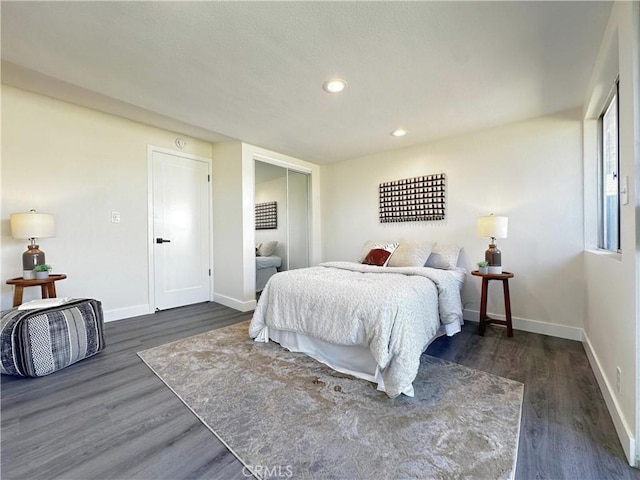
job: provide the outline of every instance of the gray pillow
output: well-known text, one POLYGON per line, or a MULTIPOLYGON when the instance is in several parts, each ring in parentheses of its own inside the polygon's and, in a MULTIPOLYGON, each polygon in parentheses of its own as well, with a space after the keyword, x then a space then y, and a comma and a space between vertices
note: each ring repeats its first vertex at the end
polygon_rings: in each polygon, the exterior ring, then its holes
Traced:
POLYGON ((432 252, 427 261, 425 266, 434 268, 445 269, 455 269, 457 265, 458 259, 461 249, 458 245, 437 243, 434 247, 432 252))
POLYGON ((427 241, 419 241, 401 240, 398 247, 393 253, 387 265, 390 267, 423 267, 427 261, 435 245, 435 242, 427 241))

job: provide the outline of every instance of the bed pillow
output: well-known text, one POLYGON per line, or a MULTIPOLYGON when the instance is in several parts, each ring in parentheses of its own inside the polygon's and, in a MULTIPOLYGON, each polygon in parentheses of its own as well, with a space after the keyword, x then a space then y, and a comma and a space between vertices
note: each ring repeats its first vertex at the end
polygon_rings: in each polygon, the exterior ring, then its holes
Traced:
POLYGON ((451 244, 437 243, 434 247, 432 252, 424 266, 435 268, 444 269, 452 269, 456 268, 461 247, 451 244))
POLYGON ((259 256, 258 252, 261 245, 262 245, 261 243, 257 243, 255 246, 255 252, 256 256, 259 256))
POLYGON ((427 241, 417 241, 401 240, 398 247, 394 252, 390 258, 387 266, 392 267, 423 267, 427 261, 435 245, 435 242, 427 241))
POLYGON ((385 243, 383 242, 378 242, 370 240, 369 240, 364 243, 364 244, 361 249, 358 257, 357 260, 358 263, 362 263, 364 259, 375 244, 385 243))
POLYGON ((275 251, 276 247, 278 243, 277 241, 267 241, 269 242, 262 243, 258 248, 257 252, 257 256, 272 256, 275 251))
POLYGON ((378 244, 374 245, 364 258, 361 263, 369 265, 382 266, 382 267, 386 266, 391 256, 398 247, 398 243, 391 243, 387 244, 378 244))

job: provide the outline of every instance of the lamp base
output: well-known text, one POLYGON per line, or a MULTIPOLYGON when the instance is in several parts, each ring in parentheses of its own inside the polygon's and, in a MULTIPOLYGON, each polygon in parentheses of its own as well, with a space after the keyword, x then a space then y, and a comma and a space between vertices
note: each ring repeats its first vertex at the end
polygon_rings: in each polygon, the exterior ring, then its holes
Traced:
POLYGON ((501 257, 501 252, 494 243, 490 243, 488 248, 485 253, 485 261, 487 261, 489 265, 489 274, 502 274, 501 257))
POLYGON ((27 247, 29 249, 22 254, 23 270, 33 270, 34 266, 45 264, 45 253, 39 249, 39 245, 33 243, 27 247))

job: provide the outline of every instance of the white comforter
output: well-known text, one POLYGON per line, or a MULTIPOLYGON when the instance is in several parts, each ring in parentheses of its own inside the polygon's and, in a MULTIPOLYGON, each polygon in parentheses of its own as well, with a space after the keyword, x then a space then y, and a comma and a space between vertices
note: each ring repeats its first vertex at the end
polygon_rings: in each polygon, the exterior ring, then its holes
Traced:
POLYGON ((420 355, 436 333, 439 326, 463 318, 459 284, 449 272, 436 269, 420 267, 399 268, 370 266, 351 262, 328 262, 315 267, 282 272, 272 276, 262 293, 249 328, 250 336, 258 341, 268 342, 268 328, 298 332, 335 344, 368 346, 378 365, 384 381, 386 392, 391 398, 410 388, 418 370, 420 355))

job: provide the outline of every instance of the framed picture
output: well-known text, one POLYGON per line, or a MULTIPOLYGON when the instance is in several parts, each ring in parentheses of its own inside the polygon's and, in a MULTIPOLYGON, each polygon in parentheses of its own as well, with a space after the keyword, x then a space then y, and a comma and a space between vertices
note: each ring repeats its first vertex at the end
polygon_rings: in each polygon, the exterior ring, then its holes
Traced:
POLYGON ((430 221, 445 220, 445 203, 446 183, 445 173, 437 174, 386 182, 379 185, 379 217, 381 223, 416 221, 430 221))
POLYGON ((259 203, 255 205, 255 230, 277 229, 277 202, 271 202, 259 203))

